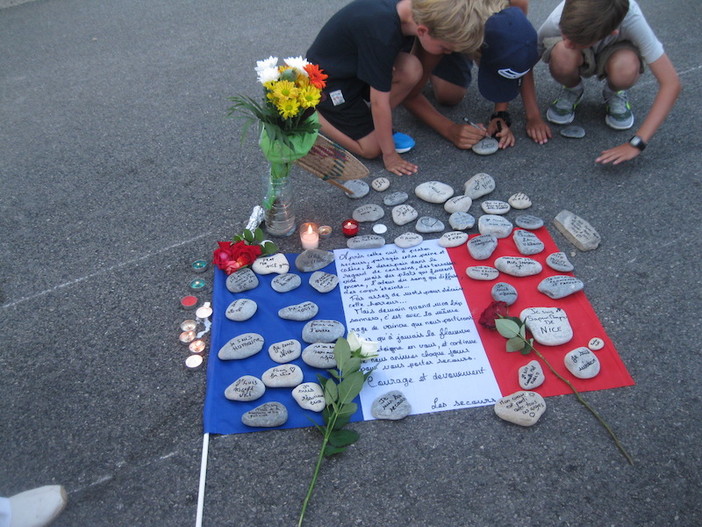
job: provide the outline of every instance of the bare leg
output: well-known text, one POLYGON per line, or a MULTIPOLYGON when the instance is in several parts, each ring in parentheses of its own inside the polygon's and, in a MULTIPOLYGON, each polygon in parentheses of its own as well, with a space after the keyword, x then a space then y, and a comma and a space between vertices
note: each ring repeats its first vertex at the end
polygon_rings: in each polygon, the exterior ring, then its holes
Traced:
POLYGON ((463 87, 440 78, 434 75, 430 77, 434 94, 436 99, 439 104, 447 106, 455 106, 461 102, 467 92, 467 88, 463 87))
POLYGON ((622 49, 612 54, 607 63, 605 69, 609 88, 613 91, 625 90, 631 88, 639 79, 641 66, 639 58, 635 52, 629 49, 622 49))
POLYGON ((556 81, 565 86, 571 88, 577 86, 580 82, 579 68, 583 62, 582 52, 578 49, 567 48, 564 40, 555 45, 551 53, 549 64, 550 73, 556 81))

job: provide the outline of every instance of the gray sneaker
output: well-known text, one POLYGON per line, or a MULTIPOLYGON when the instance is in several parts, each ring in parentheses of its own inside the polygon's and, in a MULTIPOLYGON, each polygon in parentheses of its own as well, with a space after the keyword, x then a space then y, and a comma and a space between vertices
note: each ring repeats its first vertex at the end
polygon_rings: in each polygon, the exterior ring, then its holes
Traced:
POLYGON ((605 121, 608 126, 616 130, 626 130, 631 128, 634 123, 634 117, 628 99, 627 91, 623 90, 616 92, 611 92, 606 86, 603 90, 603 94, 606 104, 606 116, 605 121))
POLYGON ((553 123, 562 125, 572 123, 575 116, 575 109, 583 97, 584 87, 581 83, 578 87, 572 88, 562 87, 558 97, 551 103, 546 113, 547 120, 553 123))

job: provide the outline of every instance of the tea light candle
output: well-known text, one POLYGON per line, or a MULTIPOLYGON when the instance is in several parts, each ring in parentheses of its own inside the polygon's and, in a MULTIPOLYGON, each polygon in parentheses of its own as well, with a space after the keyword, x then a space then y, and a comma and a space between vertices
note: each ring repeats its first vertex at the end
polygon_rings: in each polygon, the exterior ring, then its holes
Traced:
POLYGON ((193 353, 198 353, 198 354, 203 352, 205 348, 205 343, 202 339, 197 339, 192 341, 189 345, 189 350, 193 353))
POLYGON ((318 228, 318 233, 321 239, 325 239, 329 237, 331 235, 332 231, 332 227, 327 225, 323 225, 318 228))
POLYGON ((210 302, 205 302, 203 305, 196 310, 196 314, 197 318, 204 319, 209 318, 207 317, 211 316, 213 311, 211 307, 210 302))
POLYGON ((314 223, 307 222, 302 224, 299 229, 302 248, 306 250, 309 249, 317 249, 319 245, 319 234, 317 228, 319 227, 314 223))
POLYGON ((180 342, 184 344, 188 344, 192 342, 195 338, 196 334, 194 330, 190 330, 186 331, 182 331, 179 337, 180 342))
POLYGON ((195 296, 189 295, 184 297, 180 299, 181 306, 185 309, 193 309, 196 305, 198 301, 197 297, 195 296))
POLYGON ((201 278, 197 278, 197 279, 192 280, 189 285, 190 289, 197 291, 199 291, 205 288, 206 284, 205 280, 201 278))
POLYGON ((343 234, 347 237, 352 237, 357 235, 359 231, 359 222, 352 219, 348 219, 343 222, 342 226, 342 230, 343 234))
POLYGON ((202 356, 197 354, 193 354, 188 357, 185 361, 185 366, 190 370, 195 370, 199 369, 202 365, 204 360, 202 356))
POLYGON ((194 320, 186 320, 181 323, 180 328, 183 331, 194 331, 197 327, 197 322, 194 320))
POLYGON ((205 260, 200 259, 193 261, 191 265, 192 270, 197 273, 201 273, 207 270, 208 266, 208 262, 205 260))

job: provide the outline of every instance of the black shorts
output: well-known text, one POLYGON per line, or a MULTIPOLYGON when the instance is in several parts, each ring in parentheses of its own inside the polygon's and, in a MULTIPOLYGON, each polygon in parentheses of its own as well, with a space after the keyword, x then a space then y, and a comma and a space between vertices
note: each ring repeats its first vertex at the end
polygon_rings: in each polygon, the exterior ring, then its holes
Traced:
POLYGON ((456 85, 466 88, 470 85, 472 78, 471 70, 473 63, 466 55, 459 53, 452 53, 443 57, 431 74, 441 79, 456 85))
POLYGON ((352 139, 357 141, 374 131, 374 124, 369 104, 370 94, 370 87, 368 86, 360 93, 350 94, 337 86, 332 86, 324 90, 323 99, 317 107, 317 111, 334 127, 352 139))

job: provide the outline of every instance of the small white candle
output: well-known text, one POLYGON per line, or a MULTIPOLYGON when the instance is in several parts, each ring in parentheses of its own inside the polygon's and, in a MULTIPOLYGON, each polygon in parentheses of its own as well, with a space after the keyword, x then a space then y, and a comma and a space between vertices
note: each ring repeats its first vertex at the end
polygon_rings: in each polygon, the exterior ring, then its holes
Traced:
POLYGON ((199 369, 202 365, 204 360, 201 355, 194 354, 185 359, 185 364, 188 369, 193 370, 199 369))
POLYGON ((303 249, 317 249, 319 245, 319 234, 317 229, 317 225, 313 223, 303 223, 300 228, 300 237, 303 249))
POLYGON ((189 345, 189 350, 193 353, 201 353, 204 351, 205 347, 205 343, 202 339, 197 339, 192 341, 189 345))

